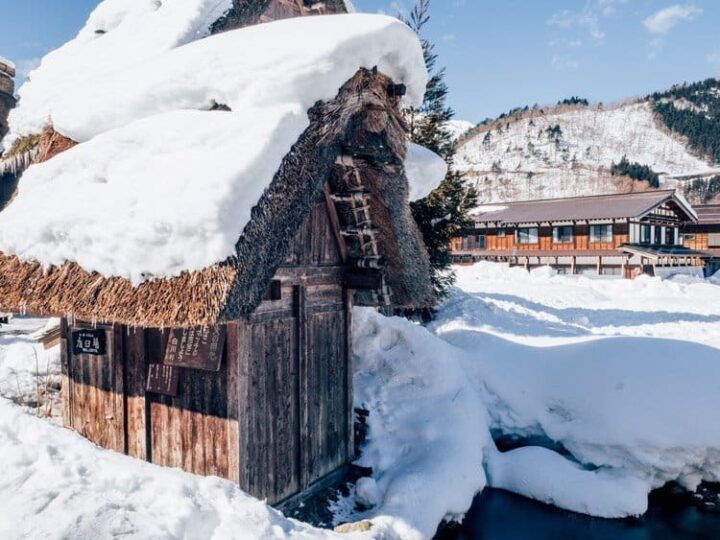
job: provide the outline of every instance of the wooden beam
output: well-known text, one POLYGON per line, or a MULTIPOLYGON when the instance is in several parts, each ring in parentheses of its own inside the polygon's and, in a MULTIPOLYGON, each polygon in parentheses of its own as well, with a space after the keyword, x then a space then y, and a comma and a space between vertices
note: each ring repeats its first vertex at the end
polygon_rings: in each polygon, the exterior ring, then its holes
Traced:
POLYGON ((342 263, 346 263, 348 256, 348 249, 344 238, 341 233, 341 227, 335 204, 331 198, 329 185, 326 181, 323 188, 326 205, 333 232, 342 263))

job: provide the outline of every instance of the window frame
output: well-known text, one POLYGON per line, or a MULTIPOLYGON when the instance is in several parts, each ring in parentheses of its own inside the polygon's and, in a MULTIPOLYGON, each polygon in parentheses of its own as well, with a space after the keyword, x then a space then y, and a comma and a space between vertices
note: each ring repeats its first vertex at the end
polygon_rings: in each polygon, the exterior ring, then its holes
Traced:
POLYGON ((563 225, 559 226, 553 226, 552 231, 552 238, 554 244, 570 244, 574 242, 575 234, 574 227, 571 225, 563 225), (569 237, 560 236, 559 231, 562 229, 569 229, 570 231, 569 237))
POLYGON ((613 228, 612 224, 590 224, 589 234, 590 238, 589 239, 590 243, 612 243, 614 236, 613 228), (606 232, 610 233, 606 235, 603 233, 599 234, 594 234, 594 230, 597 230, 598 228, 602 229, 606 232))
POLYGON ((648 245, 652 244, 652 230, 650 225, 646 224, 640 224, 640 234, 639 243, 648 245), (646 238, 644 233, 648 233, 646 238))
POLYGON ((535 245, 539 243, 539 227, 518 227, 517 232, 517 236, 518 244, 523 245, 535 245), (529 234, 527 238, 523 241, 523 231, 534 231, 534 240, 532 234, 529 234))

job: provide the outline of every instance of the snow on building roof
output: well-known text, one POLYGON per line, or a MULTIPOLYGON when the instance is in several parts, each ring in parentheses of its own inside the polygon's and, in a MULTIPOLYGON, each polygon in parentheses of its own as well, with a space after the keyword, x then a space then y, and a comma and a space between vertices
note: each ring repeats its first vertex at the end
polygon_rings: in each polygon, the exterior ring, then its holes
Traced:
POLYGON ((14 70, 16 68, 15 64, 11 61, 1 56, 0 57, 0 63, 4 64, 14 70))
POLYGON ((672 200, 692 220, 697 218, 692 208, 681 195, 672 190, 653 190, 624 194, 616 194, 514 202, 505 203, 502 209, 493 208, 483 212, 481 207, 474 216, 475 222, 486 223, 532 223, 554 221, 565 221, 595 219, 617 219, 641 217, 660 204, 672 200))
POLYGON ((426 197, 435 189, 446 176, 448 169, 447 163, 439 156, 432 151, 422 146, 412 143, 408 143, 408 153, 405 162, 405 172, 408 180, 410 200, 413 201, 426 197))
POLYGON ((51 118, 55 130, 81 144, 25 172, 16 198, 0 215, 0 251, 47 266, 74 261, 87 271, 127 278, 135 283, 206 268, 231 256, 254 207, 291 148, 310 123, 307 110, 319 100, 331 100, 360 67, 378 67, 380 72, 408 87, 407 103, 419 103, 425 90, 426 72, 417 36, 398 20, 380 15, 341 15, 290 19, 232 31, 172 48, 171 43, 181 43, 209 20, 203 13, 171 19, 172 30, 159 30, 143 60, 137 55, 142 46, 134 42, 126 54, 114 48, 132 40, 131 28, 146 26, 143 17, 153 20, 156 12, 137 10, 118 22, 109 15, 123 3, 107 0, 94 13, 77 39, 48 56, 21 91, 21 103, 11 119, 15 135, 36 132, 51 118), (213 104, 227 105, 232 111, 209 111, 213 104), (96 27, 106 30, 105 35, 87 36, 96 27), (96 45, 107 38, 113 46, 96 45))

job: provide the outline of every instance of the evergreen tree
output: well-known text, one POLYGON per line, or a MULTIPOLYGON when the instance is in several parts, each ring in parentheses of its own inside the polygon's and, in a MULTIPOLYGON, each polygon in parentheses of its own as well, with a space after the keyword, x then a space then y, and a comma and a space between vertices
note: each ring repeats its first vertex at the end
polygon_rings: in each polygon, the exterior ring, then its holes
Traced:
POLYGON ((457 172, 451 168, 455 149, 451 134, 446 128, 447 122, 454 117, 454 112, 447 104, 448 87, 444 81, 445 68, 437 68, 437 55, 434 45, 422 37, 423 28, 429 20, 430 0, 418 0, 408 17, 399 17, 420 36, 426 65, 430 77, 422 106, 410 109, 406 113, 409 120, 411 141, 432 150, 444 159, 450 166, 448 173, 438 187, 425 198, 411 203, 412 214, 421 232, 430 257, 432 268, 432 280, 437 300, 446 296, 456 276, 450 269, 450 240, 473 226, 469 211, 477 205, 477 191, 457 172))

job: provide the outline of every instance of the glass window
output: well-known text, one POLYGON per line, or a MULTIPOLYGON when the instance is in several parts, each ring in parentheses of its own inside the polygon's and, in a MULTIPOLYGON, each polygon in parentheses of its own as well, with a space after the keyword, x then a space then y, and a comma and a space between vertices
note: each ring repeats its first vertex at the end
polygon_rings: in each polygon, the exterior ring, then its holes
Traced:
POLYGON ((666 227, 666 232, 665 241, 666 245, 671 246, 676 244, 676 229, 674 228, 668 227, 667 229, 666 227))
POLYGON ((485 234, 478 234, 476 240, 476 248, 479 249, 485 249, 486 245, 486 238, 485 234))
POLYGON ((573 241, 573 226, 559 226, 557 227, 553 227, 553 243, 569 243, 573 241))
POLYGON ((708 247, 720 247, 720 233, 709 233, 708 236, 708 247))
POLYGON ((506 230, 504 229, 498 229, 496 235, 497 233, 497 237, 499 237, 504 238, 506 235, 506 230))
POLYGON ((601 225, 590 225, 590 242, 613 242, 612 224, 603 224, 601 225))
POLYGON ((641 225, 640 232, 640 242, 644 244, 649 244, 651 241, 650 232, 651 234, 651 229, 649 225, 641 225))
POLYGON ((659 226, 655 226, 654 231, 654 244, 662 244, 662 227, 659 226))
POLYGON ((518 228, 518 242, 521 244, 534 244, 538 243, 538 227, 526 227, 524 228, 518 228))

